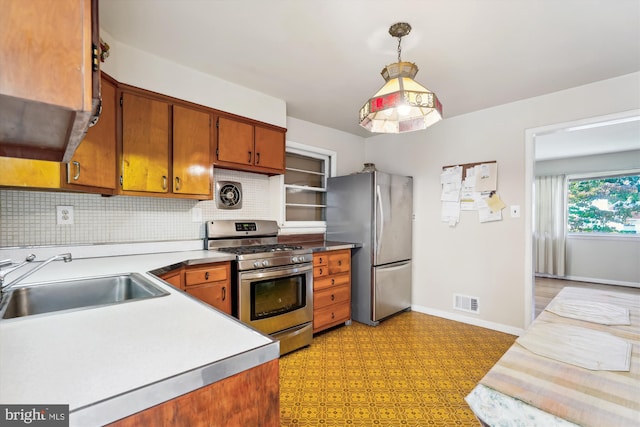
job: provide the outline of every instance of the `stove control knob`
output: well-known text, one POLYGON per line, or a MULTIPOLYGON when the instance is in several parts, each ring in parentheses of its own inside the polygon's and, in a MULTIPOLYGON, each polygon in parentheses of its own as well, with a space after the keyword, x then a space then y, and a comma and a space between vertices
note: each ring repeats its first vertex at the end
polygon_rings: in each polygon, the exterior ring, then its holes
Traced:
POLYGON ((264 260, 263 262, 262 260, 262 265, 263 267, 267 267, 269 264, 270 263, 266 260, 264 260))
POLYGON ((300 260, 297 256, 293 256, 291 259, 292 262, 295 263, 300 262, 300 260))
POLYGON ((262 265, 260 261, 256 261, 253 263, 254 267, 261 267, 261 265, 262 265))

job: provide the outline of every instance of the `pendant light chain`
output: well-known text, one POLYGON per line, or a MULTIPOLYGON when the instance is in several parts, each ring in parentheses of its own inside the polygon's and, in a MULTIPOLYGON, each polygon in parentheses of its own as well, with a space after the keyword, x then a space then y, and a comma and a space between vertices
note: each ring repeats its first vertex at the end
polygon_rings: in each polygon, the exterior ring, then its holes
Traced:
POLYGON ((398 37, 398 49, 397 47, 398 55, 398 61, 399 63, 402 62, 401 59, 401 41, 402 37, 398 37))

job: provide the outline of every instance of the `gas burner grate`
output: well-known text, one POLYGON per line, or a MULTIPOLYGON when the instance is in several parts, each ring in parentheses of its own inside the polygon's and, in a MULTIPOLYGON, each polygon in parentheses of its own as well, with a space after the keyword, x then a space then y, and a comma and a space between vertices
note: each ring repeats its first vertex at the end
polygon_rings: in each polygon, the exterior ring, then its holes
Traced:
POLYGON ((227 253, 235 254, 239 255, 246 254, 252 254, 265 253, 287 251, 302 249, 302 246, 297 246, 282 244, 275 244, 273 245, 254 245, 246 246, 228 247, 216 248, 216 250, 227 253))

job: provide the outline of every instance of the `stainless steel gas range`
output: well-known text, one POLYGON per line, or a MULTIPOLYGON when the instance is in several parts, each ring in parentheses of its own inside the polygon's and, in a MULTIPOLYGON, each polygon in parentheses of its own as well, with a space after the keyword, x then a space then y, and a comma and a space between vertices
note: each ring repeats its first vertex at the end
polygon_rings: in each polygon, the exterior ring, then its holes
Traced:
POLYGON ((312 339, 313 303, 312 287, 313 259, 311 249, 277 243, 278 226, 276 221, 256 220, 218 220, 206 222, 205 249, 216 250, 237 255, 232 272, 232 312, 239 320, 280 341, 280 354, 282 355, 310 344, 312 339))

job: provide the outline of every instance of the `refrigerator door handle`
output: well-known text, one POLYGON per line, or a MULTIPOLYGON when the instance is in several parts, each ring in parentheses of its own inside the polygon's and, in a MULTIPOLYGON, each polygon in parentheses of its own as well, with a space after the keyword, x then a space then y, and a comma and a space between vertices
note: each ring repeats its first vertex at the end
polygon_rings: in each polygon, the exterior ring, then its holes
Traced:
POLYGON ((401 269, 405 267, 406 265, 411 263, 411 260, 407 260, 399 263, 394 264, 390 266, 377 266, 379 269, 387 271, 393 271, 401 269))
POLYGON ((380 231, 377 236, 376 253, 376 259, 380 251, 380 247, 381 247, 384 228, 384 215, 382 202, 381 189, 380 185, 376 185, 376 194, 377 202, 380 214, 379 215, 379 221, 380 227, 380 231))

